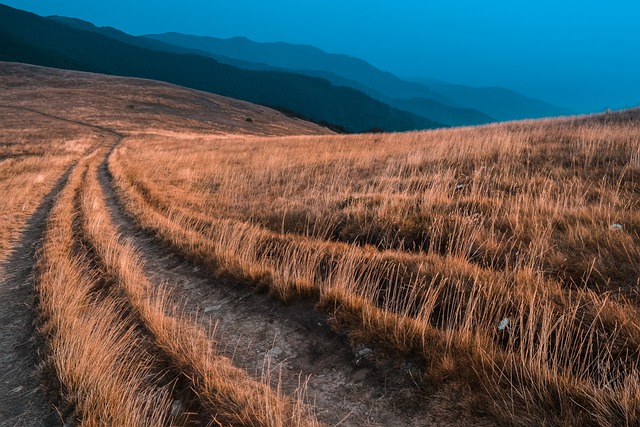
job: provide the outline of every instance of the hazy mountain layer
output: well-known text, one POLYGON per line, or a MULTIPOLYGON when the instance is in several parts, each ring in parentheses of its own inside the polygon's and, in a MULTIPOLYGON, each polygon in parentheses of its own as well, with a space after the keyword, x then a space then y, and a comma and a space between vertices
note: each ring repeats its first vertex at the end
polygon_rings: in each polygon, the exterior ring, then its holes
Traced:
POLYGON ((374 128, 395 131, 438 127, 442 125, 422 117, 393 108, 359 91, 345 87, 335 87, 325 80, 291 73, 268 71, 245 70, 219 62, 209 57, 193 54, 183 54, 143 48, 90 31, 82 31, 52 20, 4 6, 0 6, 0 60, 17 62, 117 75, 155 79, 282 109, 317 122, 337 125, 351 131, 359 132, 374 128))
MULTIPOLYGON (((258 43, 243 37, 236 37, 228 39, 187 35, 176 33, 164 33, 145 36, 178 46, 206 51, 216 55, 230 58, 294 70, 306 74, 315 75, 319 72, 328 72, 345 79, 357 82, 367 88, 357 87, 370 95, 382 100, 424 98, 434 100, 449 106, 476 110, 498 120, 507 120, 571 114, 570 111, 545 102, 530 98, 511 90, 500 88, 478 88, 426 79, 418 81, 407 81, 375 67, 363 60, 346 55, 330 54, 312 46, 283 43, 258 43), (376 97, 377 92, 384 97, 376 97)), ((465 120, 467 113, 471 122, 478 121, 478 112, 466 111, 457 112, 459 119, 465 120)), ((414 106, 410 103, 404 107, 415 113, 421 114, 422 108, 414 106)), ((330 75, 323 75, 335 84, 336 80, 332 79, 330 75)))

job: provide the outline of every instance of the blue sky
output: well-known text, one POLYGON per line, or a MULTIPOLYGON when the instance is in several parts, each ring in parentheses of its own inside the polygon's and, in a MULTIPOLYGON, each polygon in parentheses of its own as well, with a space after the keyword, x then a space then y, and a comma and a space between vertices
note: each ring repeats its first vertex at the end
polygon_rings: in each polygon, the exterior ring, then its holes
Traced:
POLYGON ((57 14, 81 18, 99 25, 109 25, 133 34, 173 31, 220 37, 245 36, 258 41, 282 41, 315 45, 332 53, 345 53, 362 58, 379 67, 401 76, 419 76, 478 86, 503 86, 580 111, 591 111, 640 105, 640 0, 545 0, 531 1, 519 0, 395 1, 379 0, 269 1, 237 0, 126 1, 116 0, 101 2, 81 0, 5 1, 5 4, 43 15, 57 14))

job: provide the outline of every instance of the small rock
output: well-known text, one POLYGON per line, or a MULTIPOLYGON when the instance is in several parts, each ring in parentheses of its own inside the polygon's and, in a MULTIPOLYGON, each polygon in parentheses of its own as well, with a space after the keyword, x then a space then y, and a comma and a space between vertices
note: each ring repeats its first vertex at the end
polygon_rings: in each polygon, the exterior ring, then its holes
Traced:
POLYGON ((182 413, 185 410, 181 401, 177 399, 174 399, 171 405, 171 416, 175 418, 179 417, 182 413))
POLYGON ((363 369, 359 369, 353 373, 353 378, 356 381, 363 381, 369 373, 371 371, 368 369, 364 368, 363 369))
POLYGON ((265 357, 269 358, 270 359, 274 358, 276 359, 280 357, 283 353, 283 351, 281 348, 277 347, 273 347, 265 353, 265 357))
POLYGON ((413 371, 417 371, 418 370, 417 366, 413 363, 409 361, 404 361, 402 364, 401 369, 404 374, 411 375, 413 371))
POLYGON ((372 349, 359 345, 355 350, 354 354, 355 358, 354 362, 356 366, 359 366, 372 356, 374 352, 373 351, 372 349))
POLYGON ((204 313, 206 314, 210 312, 219 310, 222 306, 222 304, 214 304, 216 305, 209 306, 204 309, 204 313))
POLYGON ((509 324, 510 323, 509 318, 504 318, 499 322, 497 327, 498 331, 502 331, 508 328, 509 324))

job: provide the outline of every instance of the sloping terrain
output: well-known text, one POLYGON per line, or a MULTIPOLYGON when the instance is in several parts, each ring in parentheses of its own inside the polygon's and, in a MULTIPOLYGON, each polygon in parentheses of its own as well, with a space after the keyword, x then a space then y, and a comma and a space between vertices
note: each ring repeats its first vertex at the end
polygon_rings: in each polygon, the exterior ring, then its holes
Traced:
MULTIPOLYGON (((261 106, 152 81, 0 63, 0 96, 7 139, 1 140, 6 162, 20 156, 37 158, 36 173, 49 173, 28 197, 27 210, 7 241, 0 290, 5 301, 0 344, 4 384, 0 388, 0 412, 6 425, 74 425, 162 426, 166 425, 285 426, 637 425, 640 420, 639 226, 640 114, 637 110, 595 116, 399 134, 342 136, 261 106)), ((2 215, 20 210, 8 205, 2 215)))
POLYGON ((0 5, 0 60, 116 75, 154 79, 236 98, 288 111, 316 122, 339 126, 351 132, 361 132, 376 128, 392 131, 423 129, 438 127, 442 125, 411 113, 395 109, 352 88, 334 86, 326 80, 285 72, 246 70, 220 63, 211 57, 154 50, 133 45, 93 32, 78 30, 61 23, 19 10, 0 5))
POLYGON ((20 224, 21 238, 3 241, 10 256, 0 266, 5 272, 0 287, 4 299, 2 339, 3 385, 0 389, 0 409, 4 425, 38 425, 44 418, 46 425, 194 425, 262 425, 283 426, 316 425, 314 410, 322 422, 345 425, 425 425, 415 386, 408 376, 353 363, 354 357, 344 337, 331 331, 322 315, 314 314, 312 304, 290 308, 236 281, 208 275, 144 232, 122 210, 106 161, 114 147, 148 132, 166 141, 188 138, 197 146, 203 137, 210 141, 254 135, 326 134, 328 130, 260 106, 151 81, 106 76, 0 62, 0 104, 11 111, 11 123, 23 129, 22 140, 5 142, 14 153, 36 145, 38 159, 53 159, 46 146, 68 146, 83 134, 88 140, 69 162, 70 168, 45 175, 52 190, 43 200, 43 192, 31 195, 33 206, 42 205, 20 224), (385 396, 384 387, 392 387, 396 394, 385 396), (47 136, 27 131, 31 125, 47 136), (305 402, 316 402, 312 411, 305 402))
MULTIPOLYGON (((438 131, 374 136, 298 136, 287 138, 238 138, 215 142, 166 141, 151 134, 131 138, 113 152, 108 166, 125 209, 137 223, 186 258, 215 275, 243 281, 296 307, 313 300, 335 330, 347 333, 357 357, 391 367, 392 372, 408 374, 423 393, 424 405, 440 424, 460 420, 449 413, 489 417, 501 425, 633 425, 640 421, 638 290, 640 283, 639 186, 639 110, 615 114, 438 131), (168 166, 151 170, 154 163, 168 166)), ((286 346, 278 346, 280 354, 288 355, 286 346)))
MULTIPOLYGON (((467 108, 456 107, 437 101, 432 98, 441 98, 438 94, 414 83, 403 82, 390 74, 380 72, 362 61, 352 58, 348 59, 357 63, 362 62, 366 66, 356 67, 366 71, 373 71, 383 75, 382 82, 373 86, 378 87, 382 83, 382 92, 386 93, 400 82, 400 86, 407 86, 410 90, 407 96, 424 96, 425 92, 430 97, 416 98, 412 101, 390 97, 360 82, 342 77, 334 72, 320 71, 327 67, 320 67, 320 70, 294 68, 276 65, 268 65, 274 62, 272 57, 267 58, 268 63, 258 62, 251 62, 236 58, 243 55, 245 49, 233 49, 229 52, 230 56, 220 54, 219 43, 214 43, 213 48, 208 49, 206 43, 193 43, 196 48, 188 47, 189 43, 184 44, 179 40, 177 45, 166 43, 156 38, 170 38, 179 36, 173 34, 150 36, 133 36, 110 27, 98 27, 86 21, 78 19, 56 16, 47 17, 79 30, 90 31, 136 46, 155 50, 178 53, 186 53, 209 56, 225 64, 236 66, 243 69, 254 70, 292 72, 309 76, 317 77, 330 81, 333 85, 350 87, 367 94, 373 98, 405 111, 409 111, 430 120, 448 125, 472 125, 492 122, 494 119, 478 111, 467 108)), ((300 57, 295 57, 295 61, 308 67, 315 66, 317 61, 303 62, 309 59, 307 54, 300 57)), ((287 55, 283 53, 274 55, 276 59, 287 55)), ((246 43, 253 43, 245 39, 240 39, 246 43)), ((284 44, 277 44, 285 47, 290 45, 284 44)), ((222 48, 223 53, 229 49, 222 48)))
MULTIPOLYGON (((54 362, 58 356, 53 352, 49 327, 54 311, 65 307, 51 307, 33 289, 43 290, 46 275, 42 260, 51 255, 41 245, 50 243, 54 217, 61 206, 61 191, 67 192, 92 150, 108 147, 120 138, 109 128, 135 130, 151 128, 168 136, 177 131, 185 137, 190 131, 201 134, 225 136, 230 131, 272 135, 301 132, 323 133, 327 130, 310 123, 288 118, 275 111, 243 102, 155 82, 56 70, 18 64, 0 63, 0 110, 2 125, 0 169, 2 173, 3 201, 0 207, 0 218, 3 222, 0 257, 0 291, 3 297, 0 354, 3 363, 0 390, 0 425, 62 425, 62 418, 76 415, 78 403, 67 402, 60 394, 70 379, 51 373, 60 369, 54 362), (36 250, 41 253, 40 267, 36 270, 36 250), (51 207, 57 196, 56 208, 51 207), (34 331, 34 324, 41 325, 34 331)), ((60 278, 72 288, 73 273, 70 269, 60 278)), ((57 262, 48 268, 59 268, 62 264, 57 262)), ((117 330, 118 324, 106 326, 117 330)), ((73 304, 71 299, 62 304, 73 304)))
POLYGON ((344 55, 331 55, 311 46, 299 46, 286 43, 257 43, 242 37, 227 39, 191 36, 177 33, 158 34, 145 36, 132 36, 110 27, 98 27, 88 22, 71 18, 54 16, 49 18, 74 28, 98 33, 136 46, 163 51, 211 56, 220 62, 251 70, 288 71, 329 80, 333 85, 351 87, 392 106, 450 126, 473 125, 489 123, 498 120, 513 120, 527 118, 535 118, 571 114, 568 110, 520 94, 514 91, 502 88, 477 88, 426 79, 414 81, 405 81, 389 73, 379 70, 362 60, 344 55))
MULTIPOLYGON (((476 109, 466 107, 464 102, 456 103, 434 92, 430 92, 429 96, 421 95, 420 89, 412 98, 396 98, 388 96, 357 81, 342 77, 332 72, 312 70, 295 70, 295 72, 328 80, 334 85, 351 87, 367 94, 372 97, 399 109, 413 113, 450 126, 465 126, 491 123, 497 120, 476 109)), ((270 69, 274 67, 262 64, 249 63, 245 61, 218 58, 221 62, 228 63, 237 61, 237 67, 252 69, 270 69)), ((525 114, 521 117, 529 117, 525 114)))
POLYGON ((498 87, 473 87, 429 80, 419 80, 447 98, 453 105, 460 105, 479 110, 501 121, 557 116, 565 116, 572 113, 568 109, 559 107, 549 103, 528 97, 509 89, 498 87))
POLYGON ((3 93, 0 103, 0 192, 2 196, 0 200, 0 297, 3 303, 0 309, 0 425, 31 426, 34 418, 43 419, 52 414, 52 409, 45 407, 40 382, 34 368, 38 362, 33 330, 34 317, 33 304, 34 268, 35 256, 45 223, 55 196, 62 186, 68 172, 74 163, 99 141, 99 135, 77 124, 59 120, 33 111, 25 110, 14 104, 8 82, 0 76, 0 87, 3 93))

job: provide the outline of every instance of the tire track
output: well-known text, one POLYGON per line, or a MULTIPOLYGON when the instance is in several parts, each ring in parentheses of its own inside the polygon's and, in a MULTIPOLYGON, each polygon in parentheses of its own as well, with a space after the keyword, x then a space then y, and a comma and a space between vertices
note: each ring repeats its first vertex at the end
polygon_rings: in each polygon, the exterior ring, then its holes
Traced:
MULTIPOLYGON (((35 211, 27 221, 12 253, 2 266, 0 280, 0 370, 0 426, 40 426, 51 427, 61 425, 60 415, 52 405, 48 390, 43 389, 46 381, 39 369, 41 358, 46 357, 40 351, 36 330, 35 295, 35 268, 37 252, 42 243, 47 222, 57 196, 65 186, 68 178, 77 163, 73 162, 44 197, 35 211)), ((109 136, 117 138, 111 145, 116 145, 121 135, 109 129, 75 120, 57 116, 30 108, 11 105, 0 105, 0 108, 13 109, 37 114, 59 121, 92 129, 108 140, 109 136)), ((94 147, 106 143, 102 141, 94 147)))
MULTIPOLYGON (((81 185, 74 199, 74 208, 78 215, 75 220, 74 231, 74 241, 86 259, 92 270, 100 272, 100 279, 99 284, 94 291, 95 303, 99 304, 107 299, 115 300, 120 303, 119 307, 122 316, 136 328, 140 348, 154 356, 155 360, 155 387, 169 389, 171 397, 176 404, 176 409, 172 411, 172 425, 205 425, 207 419, 212 419, 191 387, 191 381, 174 362, 171 357, 159 344, 127 292, 121 285, 118 278, 107 272, 109 268, 100 255, 100 251, 88 228, 88 224, 91 220, 91 210, 83 203, 83 199, 86 195, 87 188, 81 185)), ((82 179, 85 185, 90 179, 87 175, 96 173, 96 165, 89 167, 82 179)), ((122 137, 116 136, 106 151, 107 154, 120 142, 122 137)))
POLYGON ((88 167, 101 159, 106 147, 98 147, 78 162, 59 195, 47 221, 42 249, 37 261, 38 277, 38 325, 47 357, 44 366, 51 376, 51 398, 55 400, 66 425, 112 425, 117 426, 170 425, 164 421, 171 405, 165 390, 150 387, 155 381, 154 358, 144 352, 136 338, 135 327, 113 298, 104 298, 98 301, 92 294, 100 279, 98 272, 92 270, 86 254, 79 247, 74 231, 77 216, 76 201, 88 167))
MULTIPOLYGON (((104 127, 55 116, 26 107, 0 106, 24 110, 92 129, 102 136, 100 145, 111 147, 98 167, 99 177, 110 213, 121 234, 133 242, 145 263, 145 274, 155 283, 165 283, 182 299, 188 312, 197 315, 202 323, 210 326, 217 322, 227 348, 222 350, 250 374, 261 375, 267 359, 272 361, 271 373, 279 382, 287 394, 293 394, 303 379, 308 378, 307 387, 310 402, 316 405, 318 418, 330 425, 361 426, 414 426, 442 425, 435 415, 429 415, 424 394, 417 391, 409 376, 399 374, 398 366, 375 366, 367 360, 368 349, 362 349, 354 356, 346 337, 330 331, 323 316, 314 310, 314 301, 305 301, 292 305, 285 305, 241 283, 226 278, 214 278, 205 271, 175 255, 150 235, 141 230, 126 214, 117 199, 107 167, 109 155, 123 138, 122 134, 104 127)), ((48 409, 37 372, 37 349, 33 332, 34 312, 24 303, 17 314, 12 306, 33 300, 33 269, 35 254, 54 200, 72 169, 71 166, 29 220, 16 250, 6 263, 7 276, 0 284, 0 294, 10 303, 0 306, 0 338, 4 344, 0 352, 0 425, 59 425, 59 415, 48 409)))
POLYGON ((196 314, 202 323, 211 326, 219 321, 219 331, 227 347, 225 351, 237 364, 252 374, 260 375, 268 358, 272 361, 273 377, 279 378, 286 393, 293 393, 302 379, 308 377, 307 388, 308 398, 316 406, 318 418, 329 425, 362 426, 385 426, 440 425, 425 413, 423 395, 418 392, 408 376, 399 374, 397 367, 374 366, 366 360, 370 349, 363 349, 354 357, 346 338, 330 331, 323 316, 315 311, 313 301, 285 305, 243 284, 225 278, 214 278, 198 267, 180 258, 139 228, 127 215, 119 203, 109 175, 108 156, 99 168, 99 177, 114 223, 118 225, 121 233, 137 247, 144 262, 144 273, 155 283, 164 283, 182 299, 188 312, 196 314))
POLYGON ((57 413, 47 404, 38 367, 40 354, 35 341, 35 314, 32 309, 35 299, 34 267, 37 250, 41 243, 45 227, 56 196, 62 189, 75 165, 72 164, 45 197, 27 222, 13 252, 2 267, 5 273, 0 282, 0 344, 0 421, 1 426, 54 426, 59 425, 57 413))

